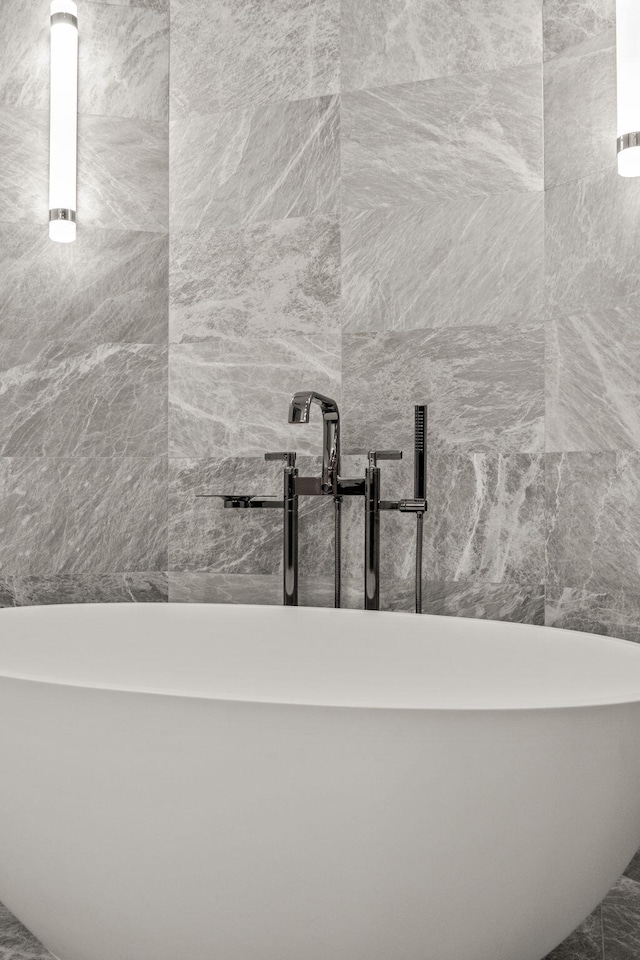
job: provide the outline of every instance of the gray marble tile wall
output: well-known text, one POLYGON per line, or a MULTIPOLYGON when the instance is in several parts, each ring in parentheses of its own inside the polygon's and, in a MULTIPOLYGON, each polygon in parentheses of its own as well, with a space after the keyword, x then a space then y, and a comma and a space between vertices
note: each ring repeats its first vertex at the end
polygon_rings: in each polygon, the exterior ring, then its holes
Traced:
MULTIPOLYGON (((169 425, 170 483, 169 593, 177 599, 278 598, 279 538, 275 520, 225 513, 211 501, 192 502, 199 490, 278 492, 278 476, 260 461, 262 450, 288 447, 307 457, 318 452, 319 424, 295 430, 285 423, 288 395, 309 383, 341 401, 345 453, 377 446, 411 447, 412 404, 429 401, 430 491, 425 588, 429 609, 640 635, 636 456, 640 454, 638 296, 640 184, 618 178, 615 167, 615 0, 470 0, 454 5, 436 0, 338 0, 243 2, 236 0, 171 0, 169 425)), ((402 518, 385 517, 384 607, 410 609, 412 532, 402 518)), ((331 519, 307 506, 309 529, 324 531, 323 544, 306 545, 305 596, 331 602, 321 577, 330 574, 331 519)), ((354 503, 344 510, 346 603, 359 605, 362 523, 354 503)), ((411 490, 411 462, 383 469, 389 495, 411 490)))
POLYGON ((0 41, 4 52, 0 65, 0 579, 0 603, 11 604, 105 600, 167 600, 168 186, 168 4, 157 0, 122 4, 79 2, 78 235, 73 245, 54 244, 48 238, 48 140, 49 0, 36 0, 22 8, 18 17, 7 3, 0 7, 0 41))

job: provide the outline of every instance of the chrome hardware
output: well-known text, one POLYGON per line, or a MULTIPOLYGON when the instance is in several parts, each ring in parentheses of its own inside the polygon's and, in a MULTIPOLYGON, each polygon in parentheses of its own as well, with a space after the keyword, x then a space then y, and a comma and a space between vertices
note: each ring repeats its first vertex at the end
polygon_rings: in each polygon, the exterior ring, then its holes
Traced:
POLYGON ((617 154, 628 148, 640 146, 640 131, 635 131, 633 132, 624 134, 618 137, 616 142, 617 144, 617 154))
POLYGON ((76 212, 69 208, 50 208, 49 213, 49 221, 67 221, 75 223, 76 221, 76 212))
POLYGON ((283 510, 283 604, 294 606, 298 604, 298 512, 300 496, 331 496, 334 504, 335 542, 335 607, 341 605, 341 509, 343 496, 360 496, 364 498, 365 515, 364 574, 364 607, 376 611, 380 604, 380 511, 389 510, 415 514, 417 519, 416 560, 416 612, 421 612, 422 598, 422 524, 427 507, 426 494, 426 406, 415 406, 414 463, 414 497, 395 501, 382 500, 379 461, 403 459, 401 450, 375 450, 366 452, 367 464, 364 477, 340 478, 340 418, 337 404, 332 399, 313 391, 301 391, 292 396, 289 408, 289 423, 309 423, 311 403, 320 405, 323 418, 323 463, 321 477, 300 477, 296 465, 296 453, 288 451, 269 452, 264 455, 265 461, 283 463, 283 498, 231 494, 225 495, 200 494, 196 496, 218 496, 228 508, 278 508, 283 510))
POLYGON ((384 450, 380 451, 370 451, 367 453, 369 466, 375 467, 378 460, 401 460, 403 456, 402 451, 396 450, 384 450))
POLYGON ((290 402, 288 420, 289 424, 309 422, 311 404, 316 402, 321 408, 323 420, 323 461, 321 483, 320 489, 322 494, 337 494, 338 477, 340 466, 340 421, 337 403, 330 398, 314 391, 304 391, 294 394, 290 402))

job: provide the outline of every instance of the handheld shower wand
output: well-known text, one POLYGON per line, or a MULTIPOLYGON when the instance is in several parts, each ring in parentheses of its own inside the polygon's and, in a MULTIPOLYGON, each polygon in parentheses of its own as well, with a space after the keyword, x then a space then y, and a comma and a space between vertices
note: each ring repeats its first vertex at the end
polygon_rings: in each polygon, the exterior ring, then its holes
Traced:
MULTIPOLYGON (((426 435, 427 425, 427 405, 415 405, 414 448, 414 499, 425 501, 425 510, 426 504, 427 469, 426 435)), ((424 510, 420 510, 416 515, 416 547, 415 570, 415 613, 422 613, 422 586, 424 510)))

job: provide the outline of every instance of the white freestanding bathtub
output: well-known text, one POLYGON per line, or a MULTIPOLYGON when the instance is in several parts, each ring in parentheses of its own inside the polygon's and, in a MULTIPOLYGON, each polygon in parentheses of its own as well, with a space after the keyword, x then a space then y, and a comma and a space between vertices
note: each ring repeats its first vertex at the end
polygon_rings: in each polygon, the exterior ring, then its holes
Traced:
POLYGON ((619 640, 523 625, 399 614, 265 607, 131 604, 46 607, 0 610, 0 899, 62 960, 538 960, 571 932, 605 895, 640 844, 640 647, 619 640))

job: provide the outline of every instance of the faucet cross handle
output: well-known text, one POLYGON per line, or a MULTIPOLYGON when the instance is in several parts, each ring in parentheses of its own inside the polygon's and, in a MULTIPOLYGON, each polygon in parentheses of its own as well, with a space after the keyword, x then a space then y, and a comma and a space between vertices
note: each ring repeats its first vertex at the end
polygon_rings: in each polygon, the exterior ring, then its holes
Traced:
POLYGON ((265 461, 277 461, 284 462, 287 468, 293 469, 296 464, 296 452, 269 452, 264 454, 265 461))
POLYGON ((378 451, 369 451, 368 454, 369 467, 373 468, 377 466, 377 460, 401 460, 403 455, 402 451, 398 450, 380 450, 378 451))

